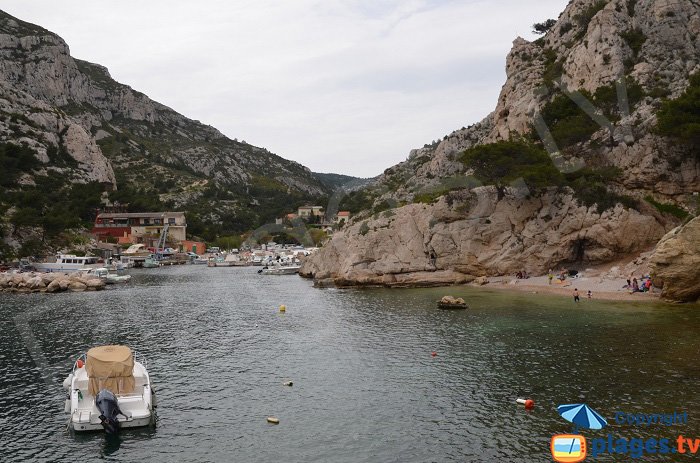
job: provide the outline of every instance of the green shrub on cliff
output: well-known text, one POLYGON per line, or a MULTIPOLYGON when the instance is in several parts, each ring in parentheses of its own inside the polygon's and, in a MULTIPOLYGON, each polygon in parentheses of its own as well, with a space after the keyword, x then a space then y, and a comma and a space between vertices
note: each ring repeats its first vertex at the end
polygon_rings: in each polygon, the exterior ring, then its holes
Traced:
MULTIPOLYGON (((559 148, 565 148, 589 140, 592 135, 601 128, 574 100, 565 94, 559 93, 549 102, 543 106, 541 114, 548 128, 559 148)), ((584 98, 600 111, 609 120, 613 122, 620 119, 620 110, 616 85, 614 82, 608 85, 597 88, 593 94, 585 90, 579 92, 584 98)), ((643 88, 632 78, 625 80, 625 89, 630 110, 641 101, 644 96, 643 88)))
POLYGON ((664 213, 670 214, 682 220, 686 219, 689 215, 689 213, 680 207, 673 204, 667 203, 661 203, 655 200, 652 196, 647 196, 643 199, 656 208, 659 212, 664 213))
MULTIPOLYGON (((564 148, 587 140, 600 128, 598 124, 591 119, 572 99, 563 94, 558 94, 554 99, 543 107, 541 114, 546 124, 559 147, 564 148)), ((593 96, 585 90, 580 93, 589 100, 593 100, 593 96)))
POLYGON ((690 79, 690 85, 683 94, 676 99, 664 102, 660 110, 657 115, 657 127, 660 134, 666 136, 675 137, 686 143, 696 146, 700 146, 700 73, 693 75, 690 79))
POLYGON ((572 173, 562 174, 554 165, 549 155, 541 148, 535 145, 519 141, 503 141, 497 143, 477 146, 466 151, 461 159, 467 168, 473 169, 475 177, 485 184, 498 186, 500 188, 516 183, 521 178, 529 188, 535 191, 548 187, 568 187, 572 189, 575 197, 579 203, 588 207, 596 206, 596 210, 601 213, 620 204, 629 208, 637 208, 637 202, 632 198, 612 192, 607 188, 622 173, 619 169, 611 167, 597 169, 585 168, 572 173))
POLYGON ((27 173, 40 164, 30 148, 9 143, 0 144, 0 188, 12 188, 16 186, 16 182, 23 173, 27 173))
POLYGON ((597 169, 585 168, 571 173, 565 174, 566 184, 574 191, 574 195, 579 203, 588 207, 596 206, 596 211, 600 213, 613 208, 619 203, 628 208, 638 208, 637 201, 630 197, 612 192, 607 188, 611 183, 623 173, 619 168, 611 167, 604 167, 597 169))
POLYGON ((467 150, 462 156, 461 160, 467 168, 473 169, 475 177, 485 184, 489 184, 504 187, 522 178, 528 187, 535 190, 550 186, 562 185, 563 179, 562 175, 552 162, 550 157, 545 150, 533 144, 519 141, 501 141, 493 144, 480 145, 467 150))

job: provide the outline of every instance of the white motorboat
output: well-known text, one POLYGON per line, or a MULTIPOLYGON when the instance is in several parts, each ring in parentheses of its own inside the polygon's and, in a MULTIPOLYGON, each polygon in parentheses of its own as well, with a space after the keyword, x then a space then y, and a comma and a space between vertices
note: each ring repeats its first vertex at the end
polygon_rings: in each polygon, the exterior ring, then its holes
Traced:
POLYGON ((152 255, 149 257, 145 258, 142 264, 143 269, 144 268, 157 268, 161 266, 161 263, 152 255))
POLYGON ((89 256, 78 256, 70 254, 58 254, 56 257, 54 262, 37 262, 32 264, 35 269, 40 272, 58 272, 69 273, 83 270, 97 265, 99 257, 89 256))
POLYGON ((273 265, 271 266, 266 266, 259 270, 258 271, 259 274, 268 275, 286 275, 299 273, 300 265, 273 265))
POLYGON ((91 269, 83 273, 87 275, 92 275, 96 276, 101 279, 107 284, 111 284, 126 283, 130 281, 132 275, 119 275, 121 274, 110 273, 108 269, 103 267, 91 269))
POLYGON ((104 430, 108 433, 116 433, 121 428, 141 427, 155 424, 155 395, 148 372, 143 363, 134 360, 134 355, 129 347, 117 345, 93 347, 75 362, 72 373, 64 380, 63 385, 70 397, 65 401, 65 411, 70 414, 69 427, 78 432, 87 431, 104 430))

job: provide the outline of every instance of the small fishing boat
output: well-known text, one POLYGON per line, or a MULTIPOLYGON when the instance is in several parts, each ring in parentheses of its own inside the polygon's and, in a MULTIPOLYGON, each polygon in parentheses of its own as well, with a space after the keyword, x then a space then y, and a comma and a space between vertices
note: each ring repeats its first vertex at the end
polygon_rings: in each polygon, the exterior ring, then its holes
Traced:
POLYGON ((156 259, 152 256, 144 259, 142 266, 144 268, 157 268, 161 266, 161 263, 156 259))
POLYGON ((140 427, 155 424, 154 408, 156 407, 155 396, 149 375, 144 364, 134 360, 134 355, 129 347, 117 345, 94 347, 77 359, 70 374, 63 382, 63 386, 68 392, 68 398, 65 402, 65 411, 70 414, 69 425, 72 429, 79 432, 86 431, 104 430, 109 434, 117 433, 120 428, 140 427))
POLYGON ((437 301, 438 308, 443 309, 452 310, 467 309, 468 307, 464 299, 460 298, 455 298, 451 296, 445 296, 437 301))
POLYGON ((113 284, 126 283, 130 281, 132 275, 123 275, 112 273, 111 274, 107 268, 100 268, 90 269, 83 274, 88 275, 92 275, 96 276, 101 279, 107 284, 113 284))
POLYGON ((298 265, 273 265, 271 266, 266 266, 259 270, 258 269, 258 273, 264 275, 284 275, 297 274, 302 266, 298 265))

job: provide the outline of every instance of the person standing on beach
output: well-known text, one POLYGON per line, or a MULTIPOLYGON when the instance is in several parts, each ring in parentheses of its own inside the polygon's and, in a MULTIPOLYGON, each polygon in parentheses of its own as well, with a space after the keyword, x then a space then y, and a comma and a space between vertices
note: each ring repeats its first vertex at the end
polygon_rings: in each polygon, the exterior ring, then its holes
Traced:
POLYGON ((550 286, 552 284, 553 276, 554 276, 551 269, 550 269, 548 273, 548 280, 550 286))
POLYGON ((573 294, 574 300, 577 304, 580 301, 578 289, 576 288, 575 287, 573 294))

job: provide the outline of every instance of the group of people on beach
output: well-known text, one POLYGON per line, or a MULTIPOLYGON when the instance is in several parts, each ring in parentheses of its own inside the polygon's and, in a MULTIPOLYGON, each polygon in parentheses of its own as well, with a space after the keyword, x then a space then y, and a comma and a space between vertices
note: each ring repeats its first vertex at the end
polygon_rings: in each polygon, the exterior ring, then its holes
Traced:
MULTIPOLYGON (((574 270, 567 271, 567 270, 562 268, 557 274, 556 277, 559 282, 562 283, 569 277, 573 277, 574 278, 578 276, 578 272, 574 270)), ((548 274, 548 281, 550 285, 551 285, 555 275, 552 269, 549 269, 548 274)))
POLYGON ((640 276, 639 280, 631 275, 627 280, 627 284, 622 288, 626 288, 630 293, 639 292, 646 292, 651 291, 652 283, 650 275, 644 276, 640 276))

